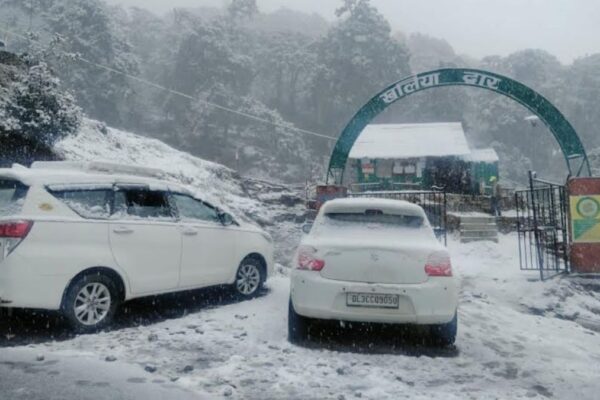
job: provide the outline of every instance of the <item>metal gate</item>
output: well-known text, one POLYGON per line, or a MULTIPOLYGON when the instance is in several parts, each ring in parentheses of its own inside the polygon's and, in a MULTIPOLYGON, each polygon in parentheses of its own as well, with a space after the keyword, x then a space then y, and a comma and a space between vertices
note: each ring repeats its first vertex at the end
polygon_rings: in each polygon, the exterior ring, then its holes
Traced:
POLYGON ((570 268, 568 254, 569 241, 567 219, 567 199, 565 191, 565 186, 539 179, 530 170, 529 175, 529 189, 515 192, 515 201, 517 213, 517 226, 519 246, 520 266, 521 270, 539 270, 541 280, 550 278, 559 274, 569 272, 570 268))
POLYGON ((441 190, 424 191, 418 190, 404 190, 402 191, 378 191, 356 192, 347 193, 349 197, 358 197, 385 198, 403 200, 420 205, 424 210, 435 233, 437 238, 441 240, 447 245, 447 199, 446 192, 441 190))

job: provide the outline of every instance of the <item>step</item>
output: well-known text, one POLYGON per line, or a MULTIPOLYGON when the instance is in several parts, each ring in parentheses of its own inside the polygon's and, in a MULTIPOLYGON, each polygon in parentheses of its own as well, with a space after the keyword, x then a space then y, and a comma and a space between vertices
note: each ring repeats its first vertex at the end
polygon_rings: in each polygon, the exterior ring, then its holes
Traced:
POLYGON ((496 218, 492 216, 480 215, 475 215, 471 216, 467 215, 460 217, 460 226, 459 224, 460 240, 462 243, 478 241, 491 241, 498 242, 498 228, 496 222, 496 218))
POLYGON ((460 237, 493 237, 498 236, 498 231, 469 231, 465 232, 460 232, 460 237))
POLYGON ((463 238, 467 237, 472 238, 476 238, 480 237, 482 238, 497 237, 499 232, 495 231, 461 231, 460 235, 462 239, 463 238))
POLYGON ((479 241, 492 241, 496 243, 499 241, 497 237, 493 238, 465 238, 461 237, 460 242, 463 243, 479 241))
POLYGON ((470 229, 479 229, 484 230, 493 229, 497 229, 497 225, 494 223, 486 224, 488 223, 461 223, 460 226, 461 228, 470 229))
POLYGON ((496 223, 496 218, 492 216, 486 217, 488 216, 461 216, 460 219, 461 223, 496 223))

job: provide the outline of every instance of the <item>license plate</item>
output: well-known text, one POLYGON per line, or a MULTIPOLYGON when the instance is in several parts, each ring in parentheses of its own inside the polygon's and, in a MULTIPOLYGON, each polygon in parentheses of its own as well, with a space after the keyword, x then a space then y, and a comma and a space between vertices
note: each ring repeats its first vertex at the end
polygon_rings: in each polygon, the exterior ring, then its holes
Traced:
POLYGON ((347 306, 360 307, 383 308, 388 308, 399 309, 399 295, 391 294, 363 293, 347 293, 346 298, 346 302, 347 306))

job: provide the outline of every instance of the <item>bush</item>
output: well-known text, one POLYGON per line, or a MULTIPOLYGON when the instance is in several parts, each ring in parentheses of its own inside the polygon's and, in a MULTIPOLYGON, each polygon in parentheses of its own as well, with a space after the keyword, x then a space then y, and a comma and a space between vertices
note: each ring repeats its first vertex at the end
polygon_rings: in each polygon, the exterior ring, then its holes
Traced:
POLYGON ((13 137, 18 136, 22 139, 29 142, 37 142, 45 146, 51 146, 58 140, 76 131, 81 121, 82 115, 80 110, 71 94, 61 89, 60 82, 51 72, 47 65, 43 61, 32 64, 25 63, 22 73, 10 74, 14 77, 8 82, 3 83, 0 93, 0 133, 5 137, 13 137))

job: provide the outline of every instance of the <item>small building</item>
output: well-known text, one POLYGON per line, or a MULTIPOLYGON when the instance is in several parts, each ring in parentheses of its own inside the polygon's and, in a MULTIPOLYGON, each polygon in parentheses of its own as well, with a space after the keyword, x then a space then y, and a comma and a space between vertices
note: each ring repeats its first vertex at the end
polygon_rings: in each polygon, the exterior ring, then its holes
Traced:
POLYGON ((480 179, 484 179, 486 184, 492 175, 498 176, 498 158, 494 149, 471 150, 465 136, 462 123, 377 124, 368 125, 359 136, 349 154, 349 160, 353 173, 349 180, 353 190, 392 190, 429 189, 437 187, 443 187, 450 192, 461 193, 478 193, 480 179))

